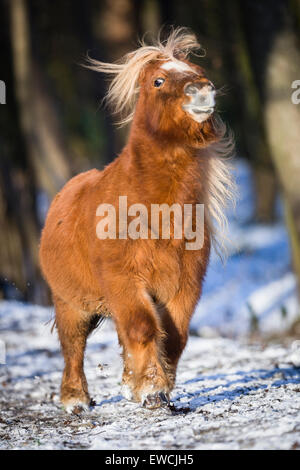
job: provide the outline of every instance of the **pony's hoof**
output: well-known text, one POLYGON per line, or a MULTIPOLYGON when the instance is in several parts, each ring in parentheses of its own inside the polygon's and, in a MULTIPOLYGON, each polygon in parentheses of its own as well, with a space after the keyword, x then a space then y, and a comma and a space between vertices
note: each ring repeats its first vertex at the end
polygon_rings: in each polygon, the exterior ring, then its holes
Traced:
POLYGON ((85 401, 80 399, 74 398, 68 400, 64 400, 62 403, 66 412, 69 414, 79 415, 81 413, 89 411, 90 406, 94 406, 90 403, 90 399, 89 401, 85 401))
POLYGON ((169 404, 169 399, 168 395, 163 392, 157 392, 153 394, 149 394, 143 399, 142 403, 144 407, 148 409, 154 409, 159 408, 163 406, 168 406, 169 404))

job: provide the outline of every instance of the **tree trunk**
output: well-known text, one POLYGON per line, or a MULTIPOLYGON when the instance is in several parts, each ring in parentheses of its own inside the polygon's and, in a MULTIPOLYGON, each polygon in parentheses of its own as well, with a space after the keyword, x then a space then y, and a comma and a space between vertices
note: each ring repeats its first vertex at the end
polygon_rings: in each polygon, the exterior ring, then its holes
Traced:
POLYGON ((251 50, 253 43, 256 28, 254 23, 255 19, 251 17, 249 18, 244 10, 246 3, 242 3, 235 0, 232 4, 227 13, 231 18, 232 24, 234 25, 233 32, 235 38, 233 42, 234 46, 234 55, 236 64, 236 68, 242 90, 242 109, 239 115, 243 116, 243 133, 248 155, 254 170, 254 177, 256 201, 256 219, 260 222, 269 222, 273 220, 275 215, 276 178, 264 125, 263 117, 264 113, 263 100, 257 77, 255 73, 254 63, 258 54, 256 50, 256 57, 251 57, 251 50))
MULTIPOLYGON (((138 34, 138 19, 140 16, 140 9, 143 4, 143 1, 138 2, 134 0, 104 0, 101 4, 100 8, 95 16, 93 24, 94 36, 98 39, 101 50, 101 55, 100 60, 111 62, 118 60, 125 54, 131 51, 137 46, 138 34)), ((127 140, 128 132, 128 125, 121 128, 115 128, 116 149, 117 153, 121 150, 127 140)))
POLYGON ((23 166, 19 170, 10 165, 6 169, 1 168, 2 175, 6 179, 3 185, 4 190, 2 197, 1 220, 9 235, 7 240, 1 239, 8 250, 0 254, 5 263, 4 272, 8 279, 16 281, 26 293, 27 299, 33 302, 44 303, 48 300, 48 291, 42 279, 39 267, 38 252, 41 219, 38 218, 40 208, 36 198, 40 194, 46 194, 49 200, 54 196, 71 175, 70 166, 64 144, 60 132, 56 111, 44 85, 44 80, 33 59, 31 51, 30 30, 26 0, 10 0, 8 4, 10 17, 10 36, 11 40, 15 95, 19 114, 21 131, 26 147, 26 152, 22 151, 20 146, 20 160, 23 166), (10 204, 8 210, 4 200, 10 204))
POLYGON ((13 62, 15 79, 16 95, 19 107, 21 126, 24 135, 28 153, 35 175, 38 187, 46 192, 51 199, 71 175, 67 156, 67 152, 60 134, 58 120, 53 106, 42 81, 42 77, 31 55, 30 30, 26 0, 9 0, 11 23, 11 40, 13 55, 13 62))
POLYGON ((268 60, 265 87, 266 92, 265 107, 265 124, 275 166, 283 189, 286 204, 288 225, 292 247, 294 268, 300 280, 300 166, 299 162, 300 140, 300 104, 293 104, 291 97, 293 90, 291 86, 292 82, 300 77, 300 56, 299 49, 296 44, 296 37, 290 28, 286 27, 276 35, 268 60))

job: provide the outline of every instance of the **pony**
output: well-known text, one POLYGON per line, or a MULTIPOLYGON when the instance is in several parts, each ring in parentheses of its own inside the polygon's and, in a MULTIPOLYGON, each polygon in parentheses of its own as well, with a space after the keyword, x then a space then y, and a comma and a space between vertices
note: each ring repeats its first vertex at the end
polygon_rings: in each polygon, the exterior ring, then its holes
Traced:
MULTIPOLYGON (((159 38, 150 45, 141 42, 139 47, 115 63, 105 63, 90 58, 88 68, 112 76, 106 97, 114 112, 121 116, 121 124, 131 122, 127 143, 121 153, 101 171, 93 169, 73 177, 55 197, 50 207, 42 233, 40 247, 40 262, 44 276, 51 289, 55 308, 55 321, 65 362, 61 388, 61 401, 68 412, 80 412, 89 408, 91 402, 84 370, 84 354, 87 337, 104 317, 111 317, 116 327, 123 358, 122 394, 125 398, 139 402, 145 407, 151 409, 169 404, 170 393, 174 386, 178 361, 187 343, 190 319, 200 298, 212 241, 222 250, 226 224, 225 207, 234 197, 234 184, 225 157, 233 152, 233 139, 215 111, 216 90, 203 68, 188 59, 189 55, 200 48, 196 36, 184 28, 172 29, 164 42, 159 38), (162 225, 155 236, 129 238, 125 229, 114 238, 97 236, 100 204, 113 207, 119 230, 124 221, 118 220, 120 196, 126 196, 129 204, 137 204, 150 210, 151 204, 177 206, 204 204, 203 242, 200 248, 193 250, 185 249, 186 236, 175 237, 175 223, 170 214, 170 238, 162 237, 162 225)), ((196 227, 196 214, 192 213, 192 227, 196 227)), ((133 220, 132 215, 127 214, 126 224, 133 220)), ((107 224, 112 222, 107 214, 107 224)))

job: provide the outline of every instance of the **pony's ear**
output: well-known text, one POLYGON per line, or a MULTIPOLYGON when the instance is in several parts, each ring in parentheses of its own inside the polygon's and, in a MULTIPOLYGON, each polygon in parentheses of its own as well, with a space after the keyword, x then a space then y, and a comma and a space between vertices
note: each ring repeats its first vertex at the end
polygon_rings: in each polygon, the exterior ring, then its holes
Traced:
POLYGON ((146 66, 144 66, 141 70, 139 74, 138 81, 138 86, 141 86, 145 79, 146 75, 146 66))

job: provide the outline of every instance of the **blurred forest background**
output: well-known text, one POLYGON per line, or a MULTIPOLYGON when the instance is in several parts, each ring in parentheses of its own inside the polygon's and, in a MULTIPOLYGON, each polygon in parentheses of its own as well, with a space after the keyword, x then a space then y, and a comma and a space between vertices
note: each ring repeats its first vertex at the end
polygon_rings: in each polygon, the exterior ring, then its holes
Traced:
POLYGON ((206 52, 206 58, 194 58, 208 71, 208 75, 218 88, 224 87, 225 93, 219 100, 219 112, 234 132, 237 144, 237 153, 250 161, 255 177, 256 221, 272 224, 274 217, 276 194, 281 191, 291 245, 294 270, 300 279, 300 106, 292 103, 293 81, 300 80, 300 0, 233 0, 224 2, 219 0, 91 0, 84 1, 0 0, 1 79, 6 85, 6 105, 0 106, 0 298, 18 298, 37 303, 48 303, 49 295, 40 273, 37 254, 40 232, 51 199, 68 179, 79 172, 95 167, 100 169, 114 158, 125 142, 127 130, 115 127, 109 110, 100 106, 107 84, 103 77, 81 67, 87 53, 92 57, 105 61, 113 61, 135 48, 139 37, 148 31, 155 35, 163 25, 186 26, 191 28, 197 35, 206 52))

